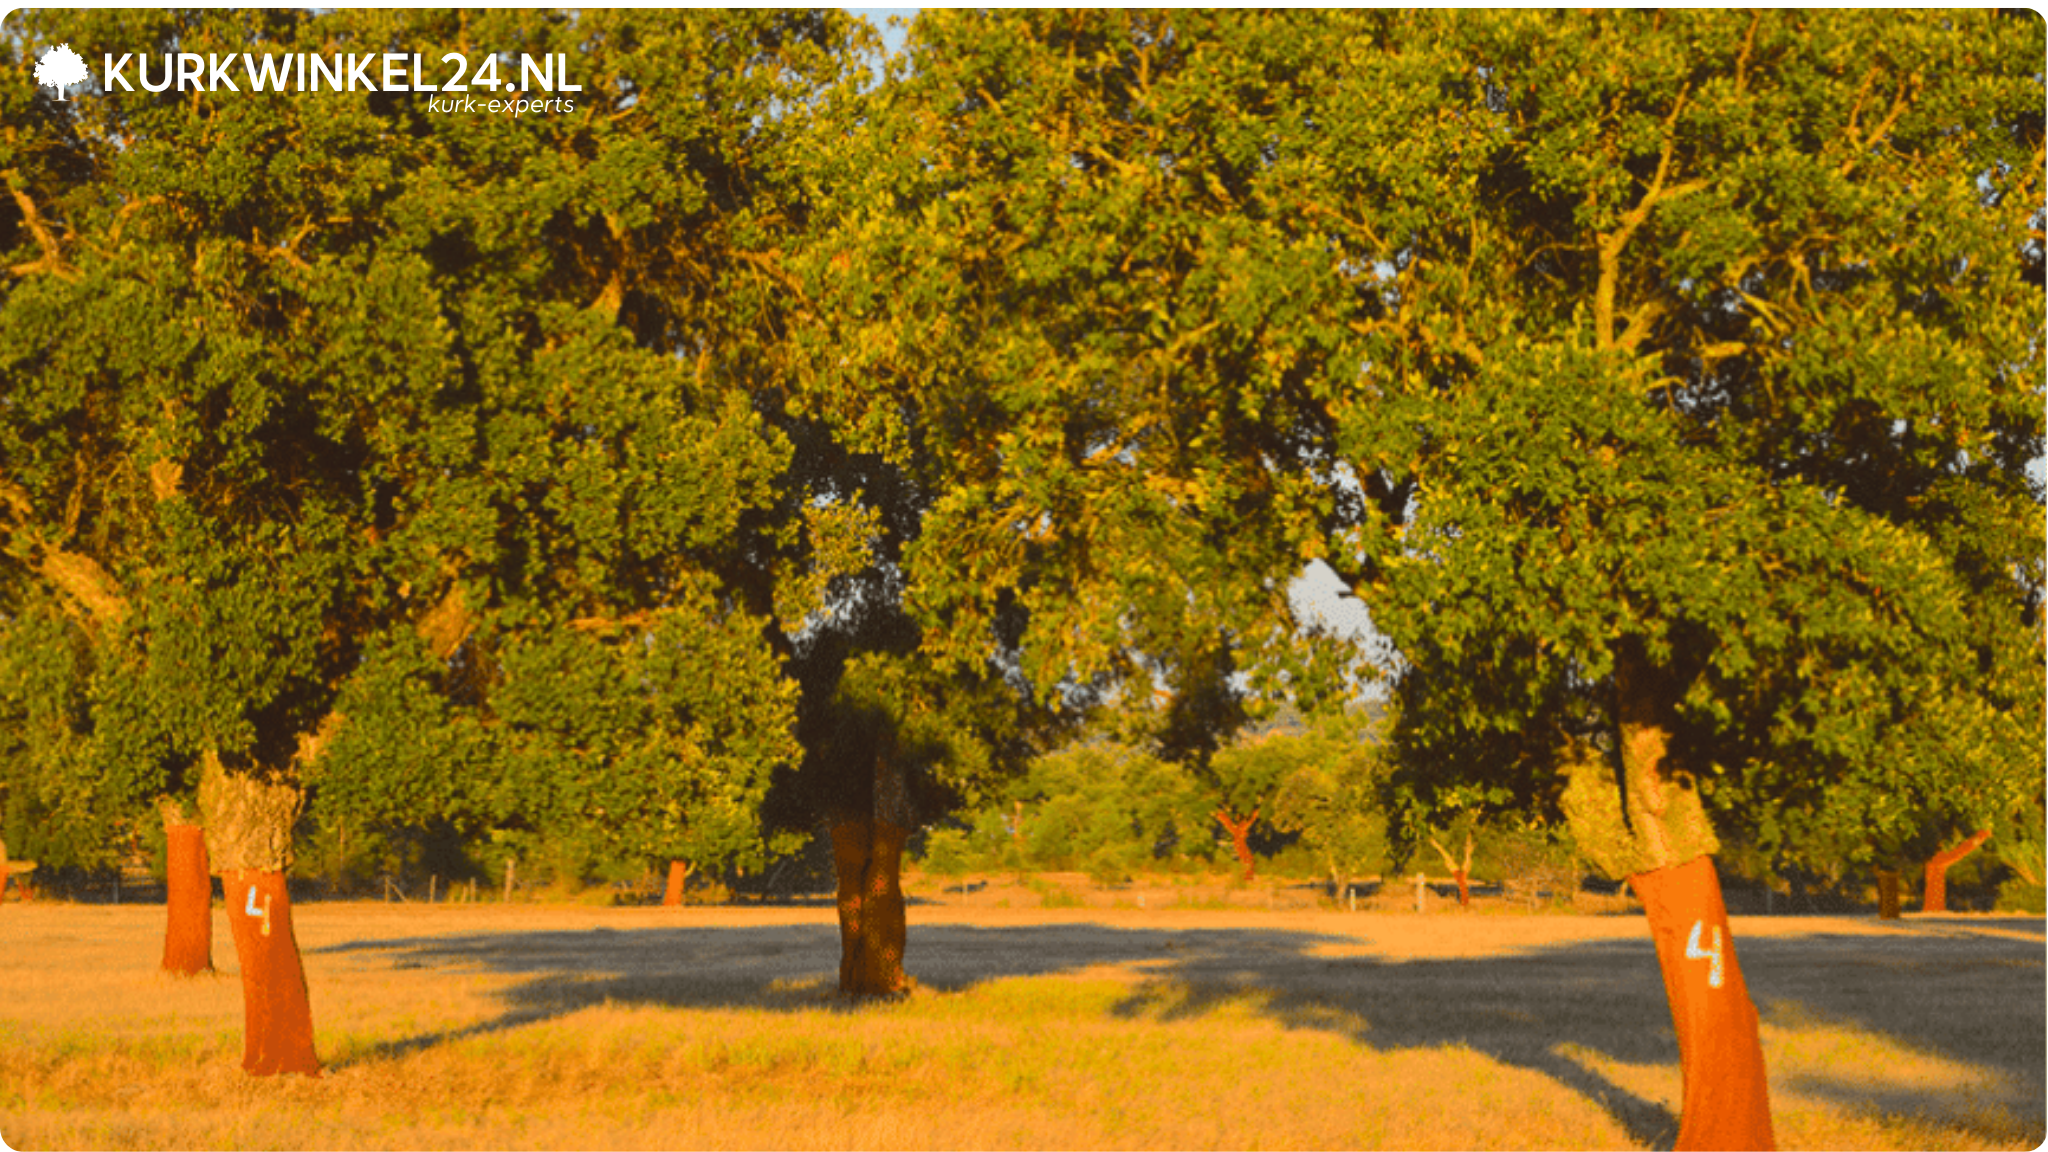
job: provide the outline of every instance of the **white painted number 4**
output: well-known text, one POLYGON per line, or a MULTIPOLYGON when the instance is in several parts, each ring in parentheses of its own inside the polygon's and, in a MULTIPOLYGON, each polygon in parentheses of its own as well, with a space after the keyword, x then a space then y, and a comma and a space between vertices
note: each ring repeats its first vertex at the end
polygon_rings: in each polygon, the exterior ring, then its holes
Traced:
POLYGON ((1721 928, 1718 924, 1711 927, 1711 949, 1701 950, 1702 929, 1706 927, 1704 921, 1696 921, 1687 942, 1685 956, 1691 959, 1706 959, 1710 961, 1708 980, 1709 987, 1717 989, 1722 986, 1724 977, 1723 966, 1723 944, 1721 928))

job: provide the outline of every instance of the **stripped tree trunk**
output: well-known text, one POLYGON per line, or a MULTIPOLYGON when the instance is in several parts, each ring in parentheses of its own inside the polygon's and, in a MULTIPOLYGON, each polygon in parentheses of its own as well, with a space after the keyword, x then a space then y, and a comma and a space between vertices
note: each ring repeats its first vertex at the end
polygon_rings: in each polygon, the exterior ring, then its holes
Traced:
POLYGON ((1981 830, 1953 847, 1936 853, 1925 865, 1922 912, 1946 912, 1945 891, 1946 873, 1950 867, 1969 855, 1992 837, 1989 829, 1981 830))
POLYGON ((1632 644, 1624 644, 1616 664, 1616 703, 1626 793, 1636 803, 1632 822, 1656 858, 1656 866, 1628 877, 1643 903, 1655 941, 1680 1046, 1683 1092, 1677 1149, 1766 1149, 1775 1147, 1757 1014, 1740 972, 1711 853, 1718 848, 1695 791, 1666 778, 1664 761, 1669 742, 1668 718, 1678 695, 1632 644))
POLYGON ((211 882, 203 829, 190 821, 177 801, 166 798, 161 805, 167 844, 166 865, 167 924, 161 965, 164 971, 180 975, 195 975, 212 970, 211 955, 211 882))
POLYGON ((291 922, 288 891, 282 871, 231 870, 222 874, 229 901, 229 918, 241 967, 245 1007, 245 1051, 242 1068, 252 1075, 299 1073, 318 1077, 322 1068, 315 1052, 307 985, 291 922))
POLYGON ((1244 869, 1243 881, 1250 884, 1255 878, 1255 859, 1248 843, 1249 832, 1258 818, 1259 812, 1257 807, 1243 821, 1234 821, 1226 809, 1220 807, 1212 814, 1231 836, 1235 852, 1244 869))
POLYGON ((1474 843, 1472 834, 1468 831, 1464 845, 1462 863, 1453 857, 1434 837, 1429 838, 1431 843, 1439 853, 1453 877, 1459 893, 1459 904, 1461 908, 1469 907, 1470 899, 1468 878, 1474 843))
POLYGON ((1681 689, 1665 671, 1649 664, 1638 642, 1625 641, 1616 654, 1614 707, 1620 747, 1619 780, 1611 765, 1593 757, 1575 764, 1563 803, 1581 851, 1611 877, 1626 877, 1645 907, 1679 1042, 1683 1088, 1677 1149, 1767 1149, 1775 1146, 1757 1014, 1737 962, 1720 886, 1710 855, 1719 848, 1691 780, 1666 765, 1671 716, 1681 689))
POLYGON ((296 781, 283 773, 227 772, 211 750, 205 755, 199 799, 214 864, 223 877, 245 1000, 245 1071, 257 1076, 296 1072, 318 1077, 321 1068, 314 1048, 311 1015, 302 962, 292 929, 284 872, 290 861, 290 832, 304 800, 296 781))
POLYGON ((681 905, 688 868, 687 862, 673 859, 670 863, 662 905, 666 907, 673 907, 681 905))
POLYGON ((1758 1033, 1758 1017, 1736 956, 1718 878, 1711 857, 1702 855, 1680 865, 1628 877, 1646 910, 1664 979, 1680 1050, 1683 1089, 1677 1149, 1766 1149, 1774 1147, 1766 1074, 1758 1033))
POLYGON ((907 788, 901 768, 890 755, 877 756, 871 812, 842 814, 830 828, 837 881, 837 907, 842 939, 840 992, 859 997, 897 996, 909 990, 903 967, 907 928, 900 878, 901 857, 912 821, 907 788))

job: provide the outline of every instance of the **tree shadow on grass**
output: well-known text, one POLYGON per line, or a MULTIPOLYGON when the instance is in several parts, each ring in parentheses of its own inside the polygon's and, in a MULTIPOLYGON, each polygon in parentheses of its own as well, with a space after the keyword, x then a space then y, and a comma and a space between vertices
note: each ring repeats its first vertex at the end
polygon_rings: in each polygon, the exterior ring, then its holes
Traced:
MULTIPOLYGON (((924 988, 954 992, 1002 978, 1121 968, 1139 977, 1115 1011, 1126 1018, 1186 1019, 1252 999, 1285 1026, 1333 1031, 1377 1052, 1462 1046, 1505 1064, 1540 1072, 1605 1110, 1636 1142, 1668 1148, 1678 1127, 1671 1108, 1628 1091, 1573 1057, 1580 1052, 1630 1065, 1675 1065, 1678 1053, 1653 947, 1648 938, 1586 941, 1481 957, 1413 959, 1376 955, 1357 938, 1254 928, 1171 930, 1077 922, 1023 927, 913 926, 906 966, 924 988)), ((1840 1023, 1885 1036, 1912 1049, 1987 1070, 2001 1083, 1983 1108, 1958 1110, 1952 1089, 1873 1082, 1860 1068, 1773 1084, 1820 1096, 1867 1115, 1922 1113, 2009 1140, 1996 1112, 2041 1117, 2048 1037, 2041 920, 1948 922, 1927 917, 1885 934, 1823 932, 1738 938, 1743 971, 1766 1021, 1840 1023)), ((859 1011, 835 995, 838 932, 832 924, 512 932, 352 942, 322 952, 387 952, 396 965, 476 970, 527 977, 506 990, 504 1014, 472 1026, 383 1044, 356 1059, 389 1056, 548 1019, 604 1003, 784 1011, 859 1011)))

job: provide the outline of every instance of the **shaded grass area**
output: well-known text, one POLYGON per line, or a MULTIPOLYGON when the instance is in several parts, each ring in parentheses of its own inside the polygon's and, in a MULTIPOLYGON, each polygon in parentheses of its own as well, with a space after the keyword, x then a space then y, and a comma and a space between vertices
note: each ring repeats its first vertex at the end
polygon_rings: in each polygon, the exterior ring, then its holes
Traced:
MULTIPOLYGON (((1592 923, 1576 938, 1521 938, 1512 920, 1412 918, 1409 930, 1442 934, 1423 947, 1374 933, 1387 918, 1299 918, 1189 927, 1108 916, 1054 923, 914 925, 908 966, 922 987, 908 1002, 850 1006, 831 993, 838 932, 826 917, 726 918, 699 924, 594 910, 523 928, 518 921, 354 915, 308 913, 303 931, 327 1078, 255 1082, 238 1073, 240 996, 233 979, 172 980, 146 973, 159 920, 138 918, 46 942, 46 955, 75 957, 66 981, 6 958, 0 978, 48 992, 38 1006, 0 1006, 0 1135, 15 1147, 728 1147, 1668 1147, 1676 1132, 1677 1054, 1652 949, 1635 924, 1592 923)), ((1744 968, 1763 1013, 1780 1140, 1787 1147, 2037 1147, 2043 1136, 2044 1006, 2041 921, 1924 920, 1879 933, 1863 924, 1737 939, 1744 968)), ((55 937, 65 916, 42 912, 55 937)))

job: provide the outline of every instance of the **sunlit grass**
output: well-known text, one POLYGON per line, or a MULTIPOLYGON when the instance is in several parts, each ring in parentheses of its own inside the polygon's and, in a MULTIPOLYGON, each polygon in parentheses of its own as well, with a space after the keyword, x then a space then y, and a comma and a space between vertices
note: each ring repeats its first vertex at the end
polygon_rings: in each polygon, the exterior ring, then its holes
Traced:
MULTIPOLYGON (((1599 1096, 1607 1090, 1675 1115, 1681 1086, 1675 1058, 1628 1064, 1610 1055, 1628 1044, 1527 1041, 1533 1055, 1505 1060, 1496 1041, 1384 1042, 1365 1000, 1253 975, 1186 978, 1167 961, 1142 959, 923 988, 905 1001, 850 1006, 832 994, 831 955, 817 956, 815 973, 758 980, 746 995, 691 998, 687 987, 667 984, 678 1002, 609 1001, 589 973, 487 971, 445 958, 422 962, 403 946, 318 951, 355 934, 396 942, 432 922, 321 907, 303 915, 325 1078, 250 1079, 239 1072, 241 993, 232 975, 178 981, 152 973, 155 919, 89 910, 38 910, 39 958, 0 956, 0 978, 14 994, 0 1004, 0 1136, 15 1148, 472 1147, 1448 1148, 1641 1147, 1657 1124, 1627 1126, 1599 1096)), ((1778 1137, 1785 1148, 2035 1147, 2042 1117, 2017 1114, 1999 1074, 1788 1003, 1763 1004, 1778 1137), (1954 1104, 1936 1116, 1921 1107, 1932 1095, 1954 1104)), ((1372 946, 1362 937, 1314 964, 1339 964, 1372 946)), ((1502 1011, 1499 1036, 1540 1026, 1502 1011)), ((1500 922, 1466 930, 1507 947, 1500 922)), ((578 910, 558 918, 583 925, 606 912, 578 910)), ((482 919, 446 931, 506 930, 482 919)), ((1668 1018, 1629 1025, 1668 1029, 1668 1018)))

